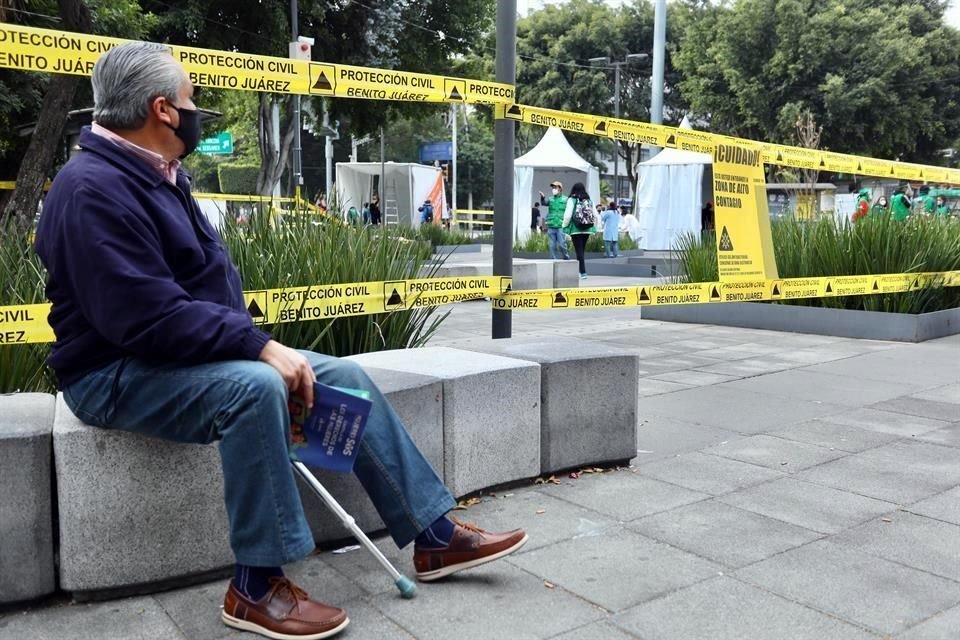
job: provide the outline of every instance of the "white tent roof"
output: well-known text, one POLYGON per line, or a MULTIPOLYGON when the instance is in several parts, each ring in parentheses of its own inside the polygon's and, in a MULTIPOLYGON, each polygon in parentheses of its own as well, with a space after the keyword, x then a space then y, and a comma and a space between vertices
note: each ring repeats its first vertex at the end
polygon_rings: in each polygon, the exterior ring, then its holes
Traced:
MULTIPOLYGON (((694 165, 712 165, 712 156, 708 154, 682 150, 673 148, 666 148, 651 159, 640 164, 640 166, 694 165)), ((685 115, 678 128, 692 130, 692 127, 687 116, 685 115)))
POLYGON ((532 150, 515 160, 515 166, 541 168, 554 168, 563 167, 585 172, 592 170, 593 166, 576 152, 569 143, 561 130, 555 127, 550 127, 538 143, 532 150))

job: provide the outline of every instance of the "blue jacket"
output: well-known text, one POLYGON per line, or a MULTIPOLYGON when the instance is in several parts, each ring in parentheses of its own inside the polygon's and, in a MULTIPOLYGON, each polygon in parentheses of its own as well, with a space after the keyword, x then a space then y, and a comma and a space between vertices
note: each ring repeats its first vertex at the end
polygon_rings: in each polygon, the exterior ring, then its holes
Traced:
POLYGON ((254 327, 250 313, 245 308, 240 277, 222 241, 192 198, 188 175, 179 172, 176 187, 140 159, 85 128, 80 137, 81 150, 59 172, 44 203, 36 237, 36 249, 48 272, 46 294, 52 305, 49 321, 56 336, 49 362, 64 387, 87 373, 128 356, 155 362, 199 363, 232 359, 256 360, 270 336, 254 327))
POLYGON ((619 230, 620 215, 617 210, 606 209, 601 217, 603 225, 603 240, 606 242, 619 241, 619 230))

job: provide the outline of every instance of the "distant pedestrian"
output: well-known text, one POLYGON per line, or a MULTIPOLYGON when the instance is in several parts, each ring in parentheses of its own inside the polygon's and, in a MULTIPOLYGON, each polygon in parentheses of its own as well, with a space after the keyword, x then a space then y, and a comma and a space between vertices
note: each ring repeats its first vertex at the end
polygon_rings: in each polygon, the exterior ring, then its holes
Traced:
POLYGON ((380 225, 382 216, 379 201, 379 195, 373 195, 369 206, 370 210, 370 214, 371 224, 376 226, 380 225))
POLYGON ((869 189, 861 189, 858 195, 855 211, 852 216, 853 222, 856 222, 867 217, 871 209, 871 193, 869 189))
POLYGON ((701 208, 701 232, 707 232, 715 230, 715 210, 713 201, 709 201, 701 208))
POLYGON ((565 221, 565 213, 568 203, 568 198, 562 194, 562 182, 555 181, 550 185, 552 194, 548 202, 540 191, 540 205, 549 207, 546 218, 546 224, 550 254, 552 259, 558 259, 558 250, 562 255, 564 260, 569 259, 566 237, 564 231, 565 221))
POLYGON ((347 219, 348 223, 352 226, 358 226, 360 223, 360 215, 355 206, 349 206, 347 213, 347 219))
POLYGON ((540 230, 541 224, 541 217, 540 206, 539 201, 533 204, 531 212, 531 223, 530 227, 532 231, 536 232, 540 230))
POLYGON ((872 207, 869 214, 871 218, 880 217, 884 216, 890 213, 889 203, 885 195, 880 195, 872 207))
POLYGON ((362 210, 362 220, 364 226, 371 224, 370 202, 364 202, 362 210))
POLYGON ((578 182, 573 185, 565 209, 563 221, 564 229, 572 238, 579 266, 580 280, 586 279, 587 275, 585 263, 585 247, 590 236, 596 232, 595 223, 595 211, 583 183, 578 182))
POLYGON ((441 223, 444 229, 448 231, 450 230, 452 214, 450 207, 442 207, 441 212, 441 223))
POLYGON ((891 200, 891 209, 894 219, 898 221, 905 221, 911 215, 912 203, 912 190, 908 184, 907 186, 899 188, 895 191, 891 200))
POLYGON ((620 216, 615 202, 611 201, 608 207, 601 215, 605 253, 605 257, 611 257, 615 258, 619 257, 618 249, 620 216))
POLYGON ((946 198, 942 195, 938 195, 936 198, 935 208, 935 212, 937 216, 941 216, 945 217, 951 215, 950 209, 946 202, 946 198))
POLYGON ((432 224, 434 221, 434 209, 431 201, 428 197, 424 202, 422 206, 417 209, 421 213, 420 224, 432 224))

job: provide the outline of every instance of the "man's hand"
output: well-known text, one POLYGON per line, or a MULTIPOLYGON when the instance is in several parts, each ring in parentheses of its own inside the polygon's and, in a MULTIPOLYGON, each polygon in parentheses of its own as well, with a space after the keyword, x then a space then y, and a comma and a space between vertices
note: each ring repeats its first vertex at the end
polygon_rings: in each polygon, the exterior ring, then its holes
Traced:
POLYGON ((539 195, 541 199, 544 199, 545 195, 544 192, 540 191, 539 190, 539 195))
POLYGON ((264 347, 259 356, 259 360, 273 367, 279 372, 291 393, 301 396, 306 403, 308 408, 312 408, 314 401, 314 389, 313 384, 316 380, 314 372, 308 361, 302 354, 271 339, 264 347))

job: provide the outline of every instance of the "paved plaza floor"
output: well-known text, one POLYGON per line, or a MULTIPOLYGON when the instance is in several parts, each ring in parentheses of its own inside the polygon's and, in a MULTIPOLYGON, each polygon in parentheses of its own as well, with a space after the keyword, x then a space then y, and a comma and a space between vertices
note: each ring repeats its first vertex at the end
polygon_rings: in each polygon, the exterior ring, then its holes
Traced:
MULTIPOLYGON (((624 347, 641 357, 640 404, 638 455, 628 468, 554 478, 493 493, 457 515, 487 528, 525 527, 531 538, 521 554, 419 589, 416 600, 401 600, 386 575, 365 551, 319 552, 289 571, 317 598, 346 608, 353 622, 342 639, 773 640, 957 640, 960 636, 960 336, 912 345, 641 320, 636 309, 514 313, 514 335, 540 335, 561 350, 568 335, 624 347)), ((145 640, 252 640, 255 636, 233 632, 218 621, 226 580, 190 588, 92 604, 72 604, 61 599, 0 613, 0 640, 48 639, 145 640)), ((489 334, 489 306, 481 302, 456 306, 433 345, 489 334)), ((382 536, 377 543, 409 576, 414 572, 410 555, 382 536)), ((597 277, 589 286, 608 284, 597 277)))

